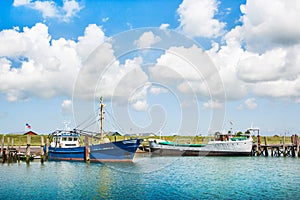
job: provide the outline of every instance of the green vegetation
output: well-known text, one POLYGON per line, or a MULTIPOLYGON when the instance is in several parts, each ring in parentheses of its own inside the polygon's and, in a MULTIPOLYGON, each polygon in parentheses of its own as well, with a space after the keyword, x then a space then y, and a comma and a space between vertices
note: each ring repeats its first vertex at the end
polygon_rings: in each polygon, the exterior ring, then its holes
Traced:
MULTIPOLYGON (((213 139, 213 136, 162 136, 161 138, 157 136, 155 137, 138 137, 144 139, 143 145, 148 145, 148 140, 149 138, 154 139, 161 139, 166 140, 172 142, 187 143, 196 144, 207 143, 208 141, 213 139)), ((9 138, 10 142, 10 146, 12 143, 12 139, 13 141, 13 145, 15 146, 19 146, 19 142, 21 146, 26 146, 27 144, 27 135, 8 134, 10 135, 5 135, 5 145, 7 145, 8 139, 9 138)), ((41 137, 44 137, 44 143, 46 143, 46 138, 47 140, 48 135, 31 135, 31 143, 30 141, 31 146, 40 146, 41 144, 41 137)), ((281 144, 282 142, 282 137, 276 136, 266 136, 267 144, 281 144)), ((111 141, 120 140, 129 139, 131 138, 129 136, 110 136, 109 139, 111 141)), ((89 144, 95 144, 100 143, 98 142, 100 141, 95 138, 89 137, 89 144)), ((285 140, 285 143, 291 143, 291 139, 288 135, 285 140)), ((84 146, 84 136, 81 136, 80 142, 82 146, 83 144, 84 146)), ((264 144, 264 136, 261 136, 261 144, 264 144)), ((255 135, 253 138, 254 142, 257 142, 257 138, 255 135)), ((3 135, 4 134, 0 134, 0 141, 2 141, 3 135)), ((133 137, 131 137, 132 138, 137 138, 137 135, 133 137)))

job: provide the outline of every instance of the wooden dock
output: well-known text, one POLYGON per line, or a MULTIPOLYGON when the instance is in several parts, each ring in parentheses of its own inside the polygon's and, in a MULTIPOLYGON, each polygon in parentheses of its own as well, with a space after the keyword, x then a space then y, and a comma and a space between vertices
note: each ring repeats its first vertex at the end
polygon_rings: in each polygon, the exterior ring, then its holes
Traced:
POLYGON ((254 156, 262 156, 269 157, 267 156, 276 157, 300 157, 299 144, 299 140, 298 135, 293 135, 290 137, 290 141, 288 144, 286 141, 286 136, 282 136, 281 144, 267 144, 267 140, 266 137, 263 137, 264 142, 262 145, 261 140, 261 136, 259 135, 258 134, 256 143, 253 144, 251 155, 254 156))

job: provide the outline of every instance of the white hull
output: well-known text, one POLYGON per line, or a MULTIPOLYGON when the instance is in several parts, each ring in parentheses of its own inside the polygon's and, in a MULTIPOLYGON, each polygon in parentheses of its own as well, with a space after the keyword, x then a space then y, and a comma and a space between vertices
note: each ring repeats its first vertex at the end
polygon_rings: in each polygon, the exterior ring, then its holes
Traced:
POLYGON ((181 156, 247 156, 251 154, 251 153, 253 142, 252 138, 250 138, 246 140, 234 141, 212 141, 207 144, 204 146, 197 146, 197 147, 182 145, 177 145, 161 144, 157 143, 154 141, 149 141, 150 149, 153 155, 158 155, 181 156))

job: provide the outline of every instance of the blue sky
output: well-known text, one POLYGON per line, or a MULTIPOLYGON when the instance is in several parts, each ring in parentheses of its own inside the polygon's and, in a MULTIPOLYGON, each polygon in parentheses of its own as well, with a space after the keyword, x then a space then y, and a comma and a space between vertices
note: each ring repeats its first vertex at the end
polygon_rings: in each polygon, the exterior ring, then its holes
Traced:
MULTIPOLYGON (((210 134, 218 130, 227 130, 231 128, 229 121, 233 121, 233 129, 244 131, 252 125, 260 128, 262 135, 278 135, 299 133, 300 93, 300 30, 298 23, 300 16, 300 3, 296 0, 272 0, 262 1, 258 0, 224 1, 211 0, 155 1, 79 1, 73 0, 49 1, 14 0, 16 1, 1 1, 0 16, 0 133, 24 132, 25 123, 29 123, 34 131, 41 133, 48 133, 64 127, 63 121, 70 121, 70 127, 76 127, 90 115, 96 122, 98 97, 103 96, 107 105, 105 130, 119 131, 123 133, 160 132, 164 135, 175 134, 187 135, 210 134)), ((97 131, 99 125, 93 124, 89 129, 97 131)), ((85 128, 88 123, 78 128, 85 128)))

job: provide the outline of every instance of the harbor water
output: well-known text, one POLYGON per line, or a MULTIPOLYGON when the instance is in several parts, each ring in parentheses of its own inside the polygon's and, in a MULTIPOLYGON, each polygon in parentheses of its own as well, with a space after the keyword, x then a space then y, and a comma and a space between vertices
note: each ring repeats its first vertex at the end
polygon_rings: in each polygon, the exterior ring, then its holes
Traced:
POLYGON ((250 157, 151 157, 147 154, 138 154, 132 163, 111 163, 103 164, 99 163, 69 162, 65 161, 57 162, 52 161, 42 164, 37 161, 31 162, 29 165, 24 162, 16 163, 6 163, 1 165, 0 182, 0 193, 1 199, 300 199, 300 158, 250 157))

